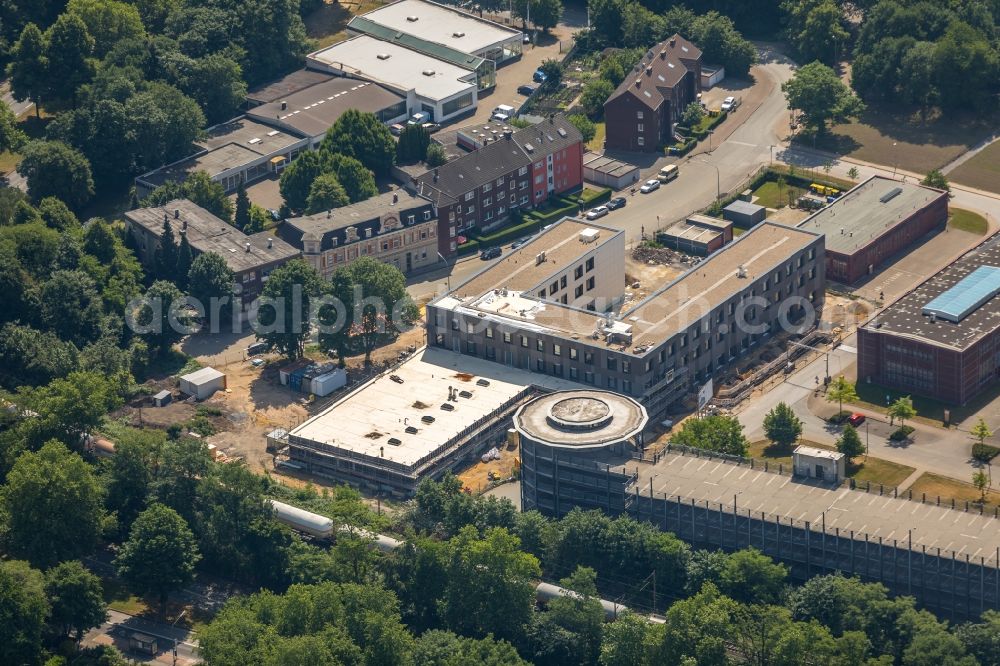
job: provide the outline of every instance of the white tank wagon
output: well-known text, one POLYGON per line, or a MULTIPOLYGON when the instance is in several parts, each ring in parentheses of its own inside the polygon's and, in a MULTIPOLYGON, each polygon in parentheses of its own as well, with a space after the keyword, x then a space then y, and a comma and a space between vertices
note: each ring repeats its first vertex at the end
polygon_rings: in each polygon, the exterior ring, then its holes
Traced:
MULTIPOLYGON (((274 510, 276 519, 294 530, 325 540, 330 540, 334 530, 333 521, 327 517, 286 504, 276 500, 267 500, 274 510)), ((581 598, 578 593, 551 583, 539 582, 534 589, 537 603, 544 605, 554 599, 561 597, 570 597, 581 598)), ((355 534, 372 540, 373 546, 382 552, 389 553, 401 547, 405 542, 389 536, 361 529, 353 530, 355 534)), ((611 600, 599 599, 607 621, 612 621, 629 608, 611 600)), ((335 529, 339 533, 345 533, 351 530, 344 525, 335 529)))

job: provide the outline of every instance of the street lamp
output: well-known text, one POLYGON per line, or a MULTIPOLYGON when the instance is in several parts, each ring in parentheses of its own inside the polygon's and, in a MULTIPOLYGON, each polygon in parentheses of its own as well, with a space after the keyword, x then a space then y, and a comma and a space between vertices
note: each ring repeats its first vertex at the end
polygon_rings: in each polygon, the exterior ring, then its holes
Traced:
POLYGON ((438 250, 437 255, 445 264, 447 272, 446 276, 447 284, 447 288, 449 292, 451 291, 450 284, 450 270, 448 266, 448 261, 438 250))
POLYGON ((714 133, 714 130, 708 130, 707 132, 709 136, 709 144, 708 153, 712 153, 712 137, 714 133))
POLYGON ((773 164, 773 154, 775 146, 774 145, 770 145, 769 147, 770 151, 770 159, 769 164, 773 164))
POLYGON ((719 201, 721 198, 721 177, 719 169, 717 166, 711 163, 704 160, 699 160, 699 162, 703 163, 715 169, 717 174, 717 194, 716 201, 719 201))
MULTIPOLYGON (((175 635, 173 639, 173 647, 172 652, 173 662, 173 666, 176 666, 177 662, 177 647, 179 642, 175 635)), ((188 609, 184 609, 178 616, 170 625, 173 629, 179 620, 180 621, 185 615, 188 609)))
POLYGON ((737 491, 733 496, 733 501, 734 513, 736 512, 737 508, 737 496, 743 493, 743 491, 737 491))
POLYGON ((897 154, 896 145, 897 147, 897 142, 892 142, 893 152, 893 178, 895 178, 897 174, 898 161, 897 154))

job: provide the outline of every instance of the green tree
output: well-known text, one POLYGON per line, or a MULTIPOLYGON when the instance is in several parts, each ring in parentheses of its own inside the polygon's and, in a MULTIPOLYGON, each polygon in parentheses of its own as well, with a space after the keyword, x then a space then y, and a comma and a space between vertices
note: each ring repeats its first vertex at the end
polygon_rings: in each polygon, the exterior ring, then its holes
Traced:
POLYGON ((95 285, 88 275, 80 271, 69 271, 61 270, 55 272, 41 287, 39 298, 42 322, 61 339, 74 342, 79 348, 99 337, 101 324, 104 313, 101 300, 95 285))
POLYGON ((251 204, 246 189, 244 179, 240 178, 237 187, 235 205, 234 226, 241 231, 246 231, 250 224, 250 208, 251 204))
POLYGON ((624 4, 623 0, 588 0, 587 6, 593 32, 600 46, 618 47, 622 45, 623 29, 622 13, 624 4))
POLYGON ((71 631, 78 643, 85 632, 92 628, 100 626, 107 618, 107 608, 104 600, 101 580, 78 561, 65 561, 45 573, 45 593, 51 605, 50 623, 58 627, 63 635, 71 631))
POLYGON ((841 81, 833 70, 819 62, 813 62, 798 69, 792 79, 781 84, 790 108, 802 111, 805 124, 821 135, 826 133, 828 121, 840 122, 857 117, 864 111, 864 104, 841 81))
POLYGON ((6 103, 0 100, 0 152, 9 151, 16 151, 23 145, 26 140, 26 136, 17 125, 15 116, 6 103))
POLYGON ((986 440, 993 436, 994 433, 990 430, 988 426, 982 417, 979 417, 975 425, 970 429, 970 433, 973 438, 977 440, 980 445, 984 445, 986 440))
POLYGON ((285 204, 289 208, 296 211, 305 209, 312 184, 317 177, 325 172, 324 157, 320 151, 304 151, 293 162, 284 169, 279 181, 279 189, 285 204))
POLYGON ((173 272, 174 280, 180 290, 186 290, 188 286, 188 275, 193 262, 193 252, 187 237, 186 230, 180 230, 180 241, 177 252, 177 260, 175 268, 173 272))
POLYGON ((546 77, 544 85, 553 88, 558 87, 561 82, 563 74, 563 66, 561 62, 555 59, 545 59, 539 68, 546 77))
POLYGON ((913 405, 912 399, 908 396, 897 398, 887 409, 887 415, 894 419, 898 420, 901 429, 905 426, 905 421, 916 416, 917 412, 913 405))
POLYGON ((115 440, 115 455, 108 462, 105 473, 105 482, 107 490, 106 507, 116 513, 119 531, 126 535, 134 520, 145 507, 154 483, 154 468, 158 466, 166 445, 166 436, 163 431, 155 430, 128 429, 115 440))
POLYGON ((578 566, 570 576, 561 580, 560 585, 565 588, 576 592, 578 596, 563 596, 551 601, 548 608, 548 615, 555 623, 578 637, 577 646, 574 663, 596 663, 600 654, 604 620, 604 612, 596 585, 597 575, 593 569, 578 566))
POLYGON ((221 122, 239 115, 240 106, 246 101, 247 86, 243 79, 242 69, 239 63, 221 53, 214 53, 194 60, 189 71, 181 83, 181 88, 197 102, 209 123, 221 122))
POLYGON ((405 326, 412 324, 419 316, 418 310, 406 291, 405 279, 400 271, 394 266, 380 262, 370 257, 362 257, 336 273, 344 270, 342 284, 348 284, 352 287, 349 293, 336 294, 346 306, 350 316, 350 328, 348 332, 350 338, 358 343, 365 356, 365 366, 369 365, 371 353, 376 347, 395 339, 405 326))
POLYGON ((45 38, 38 26, 33 23, 27 23, 10 54, 10 61, 6 70, 10 83, 13 96, 19 101, 29 99, 34 103, 36 116, 40 119, 40 110, 41 100, 49 88, 48 67, 45 38))
POLYGON ((165 218, 162 225, 162 230, 154 254, 155 273, 158 279, 172 281, 176 280, 176 271, 178 263, 178 248, 175 235, 170 220, 165 218))
POLYGON ((89 162, 83 154, 61 142, 49 141, 32 141, 24 147, 22 160, 17 167, 17 172, 26 179, 30 198, 36 203, 47 197, 59 198, 74 210, 79 210, 94 196, 94 184, 89 162))
POLYGON ((8 664, 38 664, 42 653, 42 637, 45 626, 45 620, 50 610, 44 587, 44 579, 41 572, 30 567, 28 562, 16 561, 0 561, 0 616, 3 620, 0 624, 0 662, 8 664))
MULTIPOLYGON (((869 622, 886 610, 878 608, 888 599, 887 589, 879 583, 864 583, 858 578, 848 578, 838 573, 814 577, 791 591, 788 604, 795 620, 803 621, 816 621, 829 628, 836 637, 850 631, 869 631, 869 622)), ((878 632, 872 631, 873 637, 878 632)))
POLYGON ((796 442, 802 433, 802 422, 785 402, 781 402, 766 414, 763 423, 764 431, 769 440, 781 448, 787 448, 796 442))
POLYGON ((580 104, 586 114, 589 118, 596 119, 603 117, 604 108, 604 104, 614 91, 614 87, 611 82, 603 78, 596 78, 589 81, 584 87, 580 99, 580 104))
POLYGON ((995 666, 997 662, 996 655, 1000 653, 1000 612, 988 610, 982 614, 980 623, 969 622, 955 627, 955 633, 967 651, 983 665, 995 666))
POLYGON ((851 460, 865 453, 866 449, 857 431, 852 425, 848 424, 844 428, 843 432, 836 442, 836 449, 845 456, 849 465, 851 460))
POLYGON ((945 33, 936 44, 934 55, 934 80, 942 105, 951 108, 959 108, 966 106, 982 110, 987 108, 987 100, 996 93, 998 72, 1000 68, 1000 55, 981 32, 961 20, 953 20, 945 33))
POLYGON ((261 325, 256 332, 256 338, 267 343, 291 360, 299 358, 302 354, 305 341, 311 336, 312 326, 308 316, 311 311, 311 299, 319 295, 322 289, 321 280, 315 269, 301 260, 294 260, 274 270, 263 290, 260 320, 261 325))
POLYGON ((921 180, 921 184, 946 191, 950 191, 950 186, 946 177, 940 170, 934 169, 926 174, 926 176, 921 180))
POLYGON ((174 510, 161 504, 154 504, 138 515, 132 526, 128 540, 124 542, 114 562, 118 574, 139 594, 156 594, 160 604, 160 617, 164 616, 169 592, 189 583, 193 578, 195 566, 200 559, 195 538, 186 521, 174 510))
POLYGON ((596 126, 591 120, 584 115, 580 114, 573 114, 567 117, 567 120, 579 130, 583 138, 584 143, 590 142, 596 136, 596 126))
POLYGON ((51 96, 58 101, 69 102, 76 108, 77 89, 92 78, 94 70, 92 58, 94 54, 95 40, 89 33, 84 22, 76 15, 67 12, 60 15, 53 25, 47 30, 44 37, 47 87, 51 96))
POLYGON ((54 197, 46 197, 39 202, 38 208, 38 212, 45 224, 49 227, 58 231, 67 231, 79 228, 80 224, 78 219, 62 200, 54 197))
POLYGON ((726 654, 726 645, 732 635, 732 625, 739 607, 735 601, 721 594, 713 584, 708 583, 693 597, 675 602, 666 612, 664 628, 660 645, 656 647, 656 654, 652 662, 679 666, 693 664, 700 666, 723 666, 729 663, 726 654))
POLYGON ((693 18, 685 35, 701 48, 705 61, 719 63, 726 69, 727 75, 745 77, 749 74, 750 68, 757 60, 756 47, 742 36, 736 29, 732 18, 715 11, 710 11, 703 15, 693 18))
POLYGON ((103 518, 101 485, 85 462, 59 442, 49 441, 38 452, 26 452, 19 457, 7 477, 7 482, 0 491, 0 505, 6 518, 6 549, 12 556, 26 559, 39 567, 49 567, 65 560, 78 558, 90 554, 97 543, 103 518))
POLYGON ((842 374, 831 381, 827 389, 826 398, 828 402, 838 402, 838 415, 842 415, 844 402, 852 403, 859 400, 854 384, 850 383, 842 374))
POLYGON ((188 175, 183 184, 182 197, 190 200, 226 222, 231 224, 233 216, 233 205, 226 194, 223 185, 211 179, 205 171, 198 171, 188 175))
POLYGON ((101 424, 106 413, 119 405, 120 401, 108 379, 100 374, 92 372, 72 372, 64 378, 54 379, 46 386, 23 393, 23 406, 35 412, 38 416, 27 422, 35 433, 32 444, 39 445, 47 439, 55 438, 70 446, 78 445, 82 436, 93 431, 101 424))
POLYGON ((600 666, 648 666, 650 662, 651 647, 650 643, 651 633, 647 619, 640 615, 627 610, 618 616, 615 622, 608 624, 604 632, 599 660, 600 666))
POLYGON ((974 487, 981 493, 980 502, 985 502, 987 492, 989 488, 990 481, 988 475, 981 469, 974 471, 972 478, 972 482, 974 487))
POLYGON ((729 554, 719 582, 719 587, 728 596, 737 601, 753 604, 775 604, 780 602, 784 593, 788 570, 784 565, 774 563, 770 557, 752 548, 729 554))
POLYGON ((558 24, 562 11, 562 0, 519 0, 513 4, 513 15, 521 20, 524 25, 529 18, 533 26, 547 32, 558 24))
POLYGON ((188 286, 189 294, 200 302, 206 310, 206 314, 210 319, 210 323, 214 328, 216 319, 220 328, 222 323, 230 319, 233 305, 233 296, 234 274, 221 256, 212 252, 207 252, 199 255, 194 259, 188 274, 188 286), (213 315, 213 302, 219 304, 218 316, 213 315))
POLYGON ((413 662, 422 666, 458 666, 462 664, 478 663, 487 666, 530 666, 518 654, 514 646, 507 642, 489 637, 477 640, 458 636, 452 632, 439 630, 429 630, 420 635, 414 647, 413 662))
POLYGON ((466 526, 451 541, 452 553, 447 573, 447 583, 443 601, 444 617, 449 626, 458 633, 481 637, 493 633, 502 638, 517 639, 531 616, 534 593, 533 580, 541 576, 538 561, 534 556, 519 551, 519 540, 504 529, 489 529, 482 538, 474 527, 466 526))
POLYGON ((396 154, 397 162, 404 164, 410 164, 421 161, 426 158, 427 149, 430 144, 430 134, 422 126, 414 124, 408 124, 398 138, 396 154))
POLYGON ((373 172, 358 160, 343 154, 336 153, 328 156, 324 155, 327 170, 333 173, 347 192, 352 203, 365 200, 379 194, 373 172))
POLYGON ((48 383, 58 377, 62 377, 78 368, 78 350, 72 343, 61 340, 54 334, 37 330, 31 327, 8 322, 0 330, 0 385, 10 389, 15 389, 20 386, 36 386, 48 383))
POLYGON ((711 416, 704 418, 687 419, 680 431, 671 438, 672 444, 696 448, 706 449, 719 453, 738 456, 746 456, 749 448, 749 444, 742 432, 743 427, 736 418, 725 416, 711 416))
POLYGON ((318 176, 311 185, 306 204, 306 214, 314 214, 350 204, 350 199, 344 187, 333 173, 325 173, 318 176))
POLYGON ((374 114, 360 111, 356 109, 348 109, 334 124, 328 131, 321 144, 321 148, 331 153, 340 153, 358 160, 378 176, 384 176, 388 174, 395 158, 396 147, 394 139, 385 124, 378 120, 374 114))
POLYGON ((88 33, 94 39, 94 57, 101 58, 118 43, 129 40, 140 40, 145 38, 145 31, 138 10, 130 4, 116 0, 69 0, 65 13, 80 18, 85 25, 88 33))
POLYGON ((132 314, 132 319, 138 326, 137 332, 146 336, 151 347, 161 355, 169 351, 172 345, 183 337, 184 331, 179 329, 170 319, 174 318, 180 323, 185 323, 181 314, 180 309, 184 296, 172 281, 157 280, 148 289, 132 314))
POLYGON ((444 165, 447 161, 447 155, 445 149, 440 144, 432 143, 427 149, 426 163, 429 168, 432 168, 444 165))
POLYGON ((857 180, 860 174, 859 170, 853 165, 847 172, 848 177, 853 181, 857 180))
POLYGON ((837 58, 844 54, 839 50, 847 44, 850 37, 841 8, 832 0, 813 0, 805 2, 794 2, 786 0, 781 4, 782 9, 787 15, 787 24, 786 35, 803 61, 817 60, 835 66, 837 58))

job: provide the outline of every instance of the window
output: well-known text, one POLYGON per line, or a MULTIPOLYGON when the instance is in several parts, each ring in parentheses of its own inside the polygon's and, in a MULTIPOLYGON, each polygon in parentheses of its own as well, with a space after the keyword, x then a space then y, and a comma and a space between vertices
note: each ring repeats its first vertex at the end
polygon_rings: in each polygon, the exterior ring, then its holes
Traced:
POLYGON ((585 352, 584 355, 584 362, 589 365, 593 365, 593 353, 591 352, 585 352))
POLYGON ((518 171, 518 176, 523 176, 527 174, 527 167, 521 167, 518 171))
POLYGON ((505 181, 504 177, 501 176, 501 177, 497 179, 496 184, 498 188, 502 187, 505 181))
POLYGON ((567 284, 567 278, 565 275, 561 277, 560 282, 560 288, 566 288, 567 284))
POLYGON ((466 322, 466 333, 470 335, 474 333, 474 324, 471 322, 466 322))
POLYGON ((427 210, 429 211, 424 211, 423 216, 423 220, 427 221, 431 219, 431 211, 427 210))
POLYGON ((469 205, 467 208, 467 214, 473 214, 475 210, 475 209, 474 205, 469 205))
POLYGON ((583 285, 577 285, 574 292, 576 298, 578 298, 582 296, 583 292, 583 285))
POLYGON ((588 291, 593 289, 595 285, 595 279, 593 276, 588 278, 586 283, 586 287, 588 291))
POLYGON ((644 130, 644 125, 641 123, 640 122, 637 126, 637 131, 639 132, 643 132, 644 130))
POLYGON ((493 329, 489 328, 488 328, 486 329, 485 330, 485 337, 488 339, 493 339, 494 337, 494 333, 493 329))
POLYGON ((554 281, 556 282, 551 283, 549 287, 549 293, 550 295, 555 293, 558 289, 559 288, 558 281, 554 281))
POLYGON ((578 369, 575 367, 570 367, 569 372, 569 378, 574 380, 578 379, 578 369))
POLYGON ((503 342, 510 344, 512 341, 512 336, 510 332, 503 332, 503 342))
POLYGON ((613 357, 609 356, 606 360, 607 369, 614 372, 617 368, 617 359, 613 357))
POLYGON ((496 356, 496 350, 492 347, 486 347, 485 351, 486 353, 486 358, 489 360, 495 360, 496 356))
POLYGON ((607 387, 608 388, 613 390, 617 388, 617 382, 615 378, 611 377, 607 377, 606 381, 607 387))
POLYGON ((544 373, 545 371, 545 364, 544 360, 540 359, 536 359, 536 371, 544 373))
POLYGON ((466 346, 466 352, 471 355, 476 355, 476 343, 472 341, 467 341, 466 346))
POLYGON ((637 139, 637 145, 640 146, 644 146, 644 137, 640 136, 637 139))
POLYGON ((552 369, 552 374, 558 376, 563 376, 562 364, 558 363, 554 363, 552 369))
POLYGON ((488 197, 487 196, 482 203, 483 206, 490 206, 492 203, 492 198, 488 197))
POLYGON ((561 345, 557 344, 553 344, 553 354, 556 356, 561 356, 561 345))
POLYGON ((482 191, 484 194, 491 191, 492 189, 492 184, 488 183, 487 183, 482 186, 482 191))
POLYGON ((415 219, 415 215, 411 214, 407 216, 407 222, 410 224, 414 223, 415 219))
POLYGON ((572 360, 577 360, 578 358, 578 350, 575 348, 570 348, 569 351, 569 358, 572 360))
POLYGON ((473 200, 475 196, 475 192, 473 191, 469 191, 465 196, 465 200, 467 201, 471 201, 473 200))
POLYGON ((592 257, 586 260, 586 271, 590 271, 593 270, 594 266, 594 258, 592 257))
POLYGON ((589 384, 594 384, 594 373, 590 371, 586 371, 584 375, 584 381, 589 384))
POLYGON ((622 382, 622 389, 624 393, 631 393, 632 389, 632 385, 631 380, 623 379, 622 382))
POLYGON ((520 336, 520 345, 523 349, 528 347, 528 338, 524 335, 520 336))
POLYGON ((583 273, 583 269, 582 264, 581 266, 577 266, 574 272, 574 277, 575 279, 579 279, 582 277, 583 273))
POLYGON ((624 360, 622 362, 622 371, 625 375, 630 373, 630 361, 624 360))
POLYGON ((456 319, 452 319, 451 322, 451 329, 456 331, 459 330, 459 321, 456 319))
POLYGON ((636 114, 637 120, 643 120, 644 115, 643 112, 644 111, 637 111, 636 114))
POLYGON ((544 341, 540 339, 536 340, 536 347, 537 351, 542 352, 544 352, 544 341))

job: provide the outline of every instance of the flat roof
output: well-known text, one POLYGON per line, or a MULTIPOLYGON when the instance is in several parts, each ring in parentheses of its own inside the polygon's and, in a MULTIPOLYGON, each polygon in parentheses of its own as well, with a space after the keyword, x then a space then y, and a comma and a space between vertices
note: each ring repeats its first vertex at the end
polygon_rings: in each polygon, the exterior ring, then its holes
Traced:
POLYGON ((511 39, 520 39, 521 32, 449 7, 424 0, 400 0, 362 15, 366 19, 397 31, 409 34, 468 53, 474 54, 511 39))
POLYGON ((583 163, 584 167, 609 175, 618 177, 640 169, 635 165, 591 152, 583 154, 583 163))
POLYGON ((255 88, 249 92, 247 96, 248 100, 264 104, 280 100, 299 91, 330 79, 333 75, 308 69, 300 69, 281 78, 255 88))
POLYGON ((180 377, 180 379, 197 385, 201 385, 220 378, 225 377, 224 373, 211 367, 204 367, 200 369, 180 377))
POLYGON ((607 391, 577 390, 555 392, 537 397, 519 408, 513 418, 514 428, 522 435, 534 441, 561 448, 584 449, 602 447, 629 439, 642 431, 648 420, 645 408, 632 398, 607 391))
POLYGON ((922 313, 926 315, 932 315, 943 318, 955 323, 960 322, 963 318, 994 297, 1000 290, 1000 267, 983 265, 975 269, 952 287, 943 292, 924 306, 922 313))
POLYGON ((844 458, 844 454, 837 451, 801 445, 794 449, 793 454, 803 455, 808 457, 835 460, 839 460, 844 458))
POLYGON ((266 125, 248 117, 240 117, 212 127, 206 130, 206 137, 195 144, 199 152, 179 161, 159 168, 141 176, 141 180, 157 186, 169 181, 183 180, 190 173, 204 171, 212 177, 229 170, 238 168, 264 157, 282 153, 304 140, 305 136, 299 136, 292 132, 266 125))
POLYGON ((722 227, 714 227, 700 226, 686 221, 682 221, 675 224, 663 231, 657 233, 657 235, 664 235, 673 237, 695 243, 709 244, 717 238, 723 235, 722 227))
POLYGON ((427 40, 412 34, 401 32, 373 21, 363 16, 355 16, 347 25, 349 31, 366 34, 379 39, 396 43, 407 48, 420 52, 470 70, 476 70, 487 61, 483 58, 446 45, 427 40))
POLYGON ((844 254, 853 254, 936 200, 948 196, 945 192, 912 183, 908 183, 881 176, 875 175, 857 185, 838 199, 799 223, 796 227, 822 233, 826 236, 826 250, 844 254))
POLYGON ((444 100, 468 91, 476 91, 475 73, 449 63, 401 46, 365 35, 360 35, 310 54, 309 58, 331 68, 378 82, 400 91, 414 90, 419 96, 435 100, 444 100))
POLYGON ((657 464, 627 463, 628 471, 638 471, 636 486, 645 495, 651 487, 656 496, 680 497, 689 504, 691 500, 717 508, 721 504, 731 513, 734 493, 738 495, 738 510, 744 516, 748 510, 758 516, 764 511, 774 523, 774 516, 796 520, 801 526, 807 520, 816 531, 824 523, 829 534, 853 532, 856 538, 867 536, 876 543, 881 538, 890 545, 895 541, 902 545, 911 537, 914 550, 952 552, 964 559, 966 554, 978 561, 979 556, 997 566, 996 555, 1000 542, 1000 520, 973 511, 965 512, 926 503, 840 487, 831 488, 741 465, 665 452, 657 464))
POLYGON ((753 215, 767 209, 762 206, 738 199, 726 206, 723 210, 745 215, 753 215))
POLYGON ((463 431, 508 403, 530 386, 539 385, 552 390, 564 390, 576 387, 576 383, 434 348, 424 348, 396 367, 361 386, 291 431, 290 435, 341 450, 396 464, 412 470, 444 453, 463 431), (456 401, 448 401, 450 387, 460 392, 456 401), (453 407, 451 411, 440 408, 446 404, 453 407), (425 422, 425 417, 433 417, 433 422, 425 422), (417 432, 406 432, 411 426, 417 432))
POLYGON ((544 230, 529 241, 515 250, 510 251, 462 284, 457 286, 449 295, 458 299, 477 298, 490 291, 497 289, 519 292, 531 290, 550 276, 564 269, 574 261, 608 242, 623 231, 571 217, 566 217, 548 229, 544 230), (579 239, 580 233, 594 228, 600 232, 596 241, 584 244, 579 239), (537 255, 545 252, 545 261, 537 263, 537 255))
MULTIPOLYGON (((870 333, 882 333, 904 337, 961 351, 1000 328, 1000 294, 995 293, 971 309, 960 307, 960 314, 964 315, 953 321, 937 316, 940 312, 935 301, 958 285, 982 267, 990 267, 989 275, 995 277, 1000 270, 1000 239, 993 239, 950 265, 921 284, 877 315, 863 328, 870 333), (935 313, 934 318, 924 313, 926 308, 933 305, 935 313)), ((984 285, 995 284, 986 281, 984 285)))
POLYGON ((162 231, 164 219, 169 219, 176 238, 183 230, 191 246, 196 252, 213 252, 223 258, 231 270, 238 273, 279 261, 287 260, 299 256, 298 250, 274 235, 274 230, 247 235, 187 199, 178 199, 167 202, 163 205, 132 210, 124 214, 127 220, 142 227, 152 234, 159 235, 162 231))
POLYGON ((328 80, 274 101, 249 110, 246 115, 267 122, 279 122, 305 134, 314 137, 322 135, 350 108, 377 114, 385 109, 405 101, 403 97, 374 83, 334 76, 328 80), (283 111, 282 102, 287 106, 283 111))

